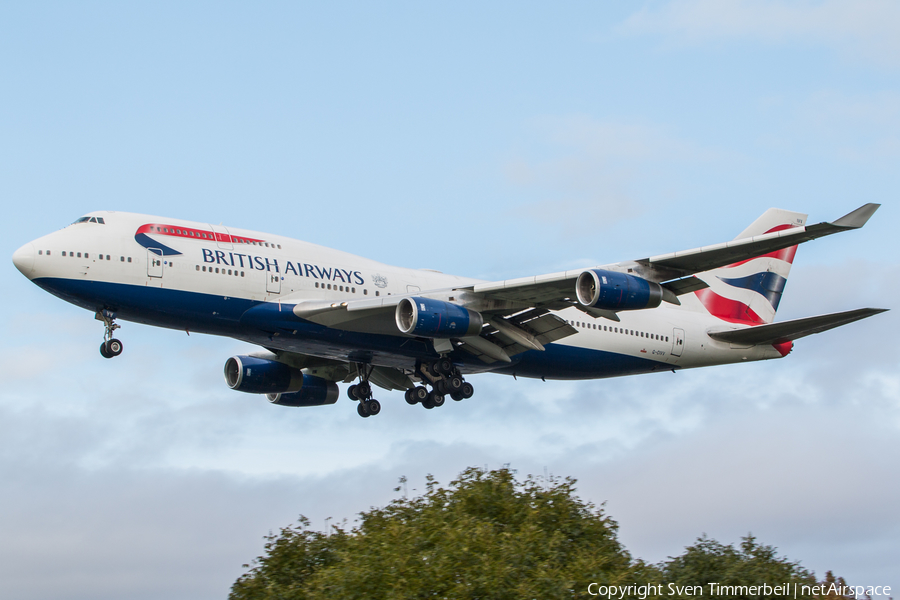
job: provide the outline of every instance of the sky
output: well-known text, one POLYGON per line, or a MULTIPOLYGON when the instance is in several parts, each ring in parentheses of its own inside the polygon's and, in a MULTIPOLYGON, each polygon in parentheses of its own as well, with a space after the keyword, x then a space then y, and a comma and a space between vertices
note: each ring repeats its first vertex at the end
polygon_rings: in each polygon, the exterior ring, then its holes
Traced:
POLYGON ((900 455, 899 297, 900 5, 884 0, 775 2, 678 0, 670 2, 468 3, 7 2, 0 4, 0 243, 3 255, 0 335, 0 597, 21 599, 222 599, 248 562, 263 552, 264 536, 305 516, 320 530, 390 501, 401 475, 418 494, 430 472, 444 485, 468 465, 578 478, 578 495, 603 507, 620 524, 620 538, 633 555, 654 563, 679 554, 702 533, 729 544, 750 533, 822 577, 830 569, 853 585, 900 585, 900 455), (804 212, 812 223, 833 220, 869 201, 884 204, 864 229, 807 243, 798 252, 777 319, 787 319, 870 306, 895 310, 800 342, 785 360, 598 381, 542 382, 488 375, 472 376, 476 397, 429 411, 407 406, 399 393, 379 392, 382 414, 363 420, 344 397, 334 406, 293 410, 229 390, 221 377, 225 359, 253 348, 232 340, 122 323, 123 356, 105 361, 97 351, 104 330, 91 314, 42 292, 12 266, 14 249, 95 209, 142 212, 286 235, 389 263, 487 279, 504 279, 633 259, 730 240, 770 206, 804 212))

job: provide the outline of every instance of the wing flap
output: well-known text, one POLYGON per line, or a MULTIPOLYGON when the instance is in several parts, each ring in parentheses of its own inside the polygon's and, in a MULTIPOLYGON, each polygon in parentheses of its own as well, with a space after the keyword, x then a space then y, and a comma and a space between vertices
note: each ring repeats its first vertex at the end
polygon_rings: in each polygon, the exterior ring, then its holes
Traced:
POLYGON ((857 321, 886 311, 887 309, 864 308, 855 310, 816 316, 793 320, 733 330, 707 332, 710 337, 717 340, 734 344, 751 346, 752 345, 778 344, 798 339, 857 321))

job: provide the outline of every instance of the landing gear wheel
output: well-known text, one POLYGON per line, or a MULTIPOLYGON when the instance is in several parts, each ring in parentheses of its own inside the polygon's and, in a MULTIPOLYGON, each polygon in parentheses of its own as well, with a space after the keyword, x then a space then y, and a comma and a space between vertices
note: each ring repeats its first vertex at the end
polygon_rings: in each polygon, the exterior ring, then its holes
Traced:
POLYGON ((429 393, 429 399, 431 403, 434 407, 438 407, 443 406, 446 397, 442 394, 434 392, 429 393))
POLYGON ((118 339, 112 338, 114 339, 109 339, 106 343, 107 352, 113 357, 117 356, 121 354, 123 350, 123 344, 118 339))
POLYGON ((451 392, 450 397, 455 401, 460 401, 464 399, 464 397, 461 391, 457 391, 455 392, 451 392))
POLYGON ((107 342, 105 341, 101 344, 100 349, 100 353, 104 358, 109 359, 113 357, 113 355, 111 355, 107 349, 107 342))
POLYGON ((357 410, 360 417, 366 418, 370 416, 369 413, 366 408, 364 403, 359 403, 357 407, 357 410))
POLYGON ((419 402, 423 402, 428 398, 429 394, 428 390, 423 386, 419 386, 413 389, 413 397, 419 402))
POLYGON ((443 379, 434 382, 434 388, 437 393, 444 394, 449 393, 450 390, 447 389, 447 380, 443 379))
POLYGON ((435 406, 430 396, 430 394, 428 398, 427 398, 421 403, 424 408, 429 409, 429 410, 434 408, 435 406))
POLYGON ((405 400, 408 404, 413 405, 417 404, 419 401, 415 396, 415 388, 410 388, 412 389, 407 389, 404 396, 405 400))
POLYGON ((357 395, 357 385, 352 385, 348 387, 347 392, 348 397, 352 400, 359 400, 359 399, 357 395))
POLYGON ((365 409, 369 416, 373 416, 379 414, 381 409, 381 405, 379 401, 375 399, 372 399, 365 402, 366 409, 365 409))
POLYGON ((457 376, 453 376, 448 379, 445 386, 448 390, 450 392, 460 391, 463 385, 463 379, 457 376))
POLYGON ((460 392, 465 399, 471 398, 474 394, 474 387, 471 383, 467 382, 463 382, 461 389, 460 387, 460 392))
POLYGON ((356 385, 356 393, 358 398, 362 399, 367 398, 371 395, 371 385, 365 380, 356 385))
POLYGON ((445 375, 451 373, 453 369, 453 365, 452 361, 448 358, 442 358, 434 362, 434 369, 438 374, 445 375))

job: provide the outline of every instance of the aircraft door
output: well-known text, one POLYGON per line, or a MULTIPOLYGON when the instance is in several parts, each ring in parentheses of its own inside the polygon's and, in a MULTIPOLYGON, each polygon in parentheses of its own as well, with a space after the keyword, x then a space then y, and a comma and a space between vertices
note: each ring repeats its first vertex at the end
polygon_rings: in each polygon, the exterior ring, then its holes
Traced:
POLYGON ((216 240, 218 248, 232 251, 233 247, 232 239, 226 227, 219 225, 210 225, 211 230, 212 230, 216 240))
POLYGON ((281 276, 279 272, 273 271, 267 271, 267 282, 266 289, 267 293, 274 294, 281 294, 281 276))
POLYGON ((684 330, 679 328, 674 328, 673 333, 673 344, 671 352, 672 356, 681 357, 683 350, 685 341, 685 337, 684 330))
POLYGON ((148 248, 147 254, 148 276, 160 278, 163 276, 163 254, 161 249, 152 248, 148 248))

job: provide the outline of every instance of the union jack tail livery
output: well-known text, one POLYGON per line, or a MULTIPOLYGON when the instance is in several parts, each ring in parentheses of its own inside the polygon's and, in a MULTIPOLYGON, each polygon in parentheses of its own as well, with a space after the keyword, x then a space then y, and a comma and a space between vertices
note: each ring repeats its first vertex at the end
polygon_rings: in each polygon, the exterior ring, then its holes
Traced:
MULTIPOLYGON (((753 325, 773 323, 783 293, 798 246, 794 245, 733 263, 723 267, 697 274, 697 278, 708 284, 708 288, 694 292, 704 311, 726 322, 753 325)), ((808 215, 779 209, 769 209, 734 240, 746 240, 763 235, 805 226, 808 215)))

